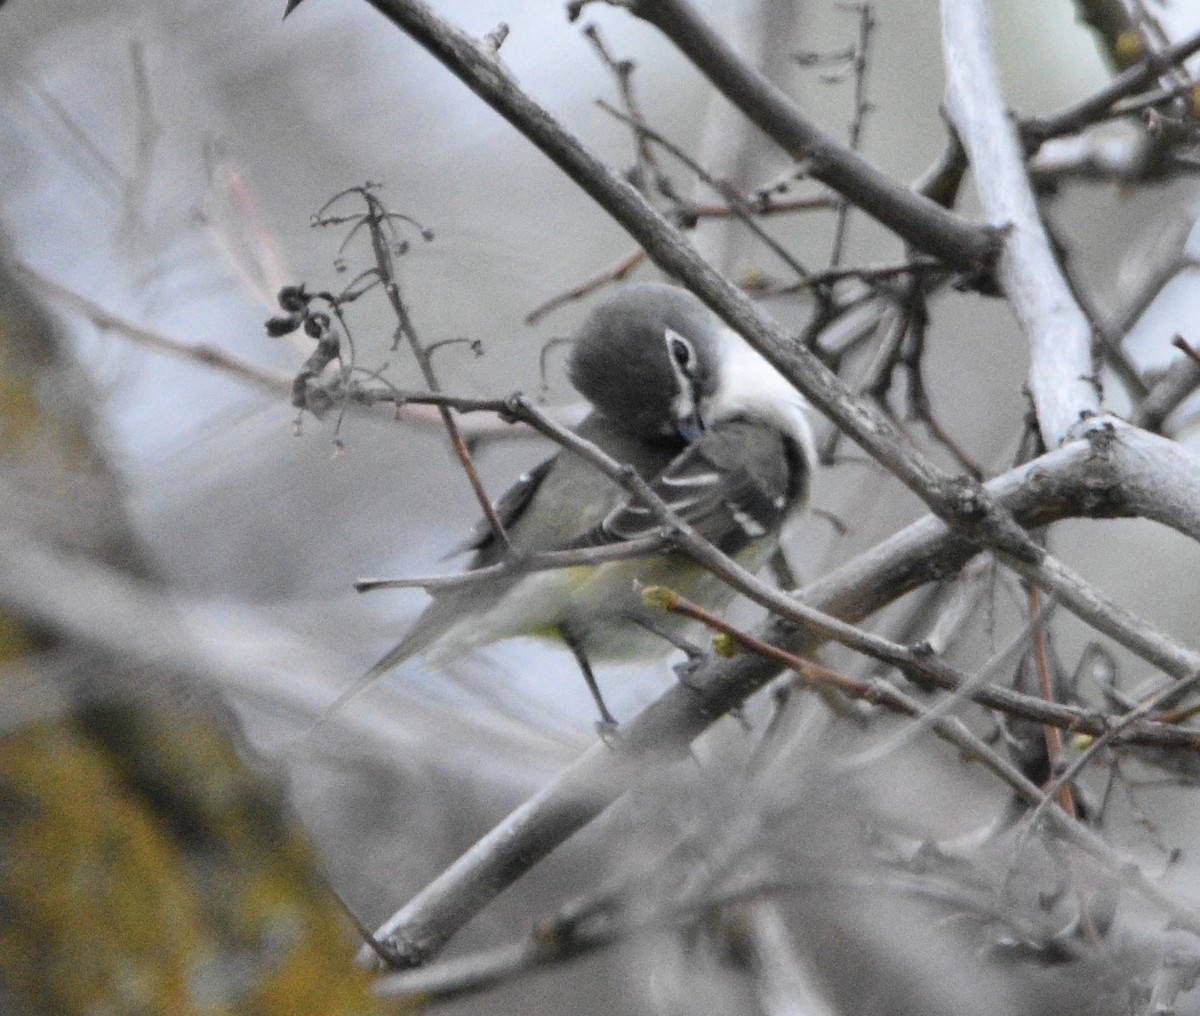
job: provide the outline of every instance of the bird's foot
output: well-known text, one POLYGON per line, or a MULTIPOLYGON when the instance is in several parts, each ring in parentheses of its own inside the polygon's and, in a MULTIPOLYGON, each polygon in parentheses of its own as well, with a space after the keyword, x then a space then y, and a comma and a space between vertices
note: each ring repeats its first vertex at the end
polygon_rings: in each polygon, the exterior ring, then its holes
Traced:
POLYGON ((594 727, 598 735, 603 742, 611 748, 619 738, 620 728, 619 723, 610 715, 600 719, 595 722, 594 727))
POLYGON ((698 650, 694 653, 688 653, 684 660, 676 664, 672 668, 679 683, 689 690, 695 691, 699 690, 699 685, 693 681, 692 677, 704 661, 706 654, 698 650))

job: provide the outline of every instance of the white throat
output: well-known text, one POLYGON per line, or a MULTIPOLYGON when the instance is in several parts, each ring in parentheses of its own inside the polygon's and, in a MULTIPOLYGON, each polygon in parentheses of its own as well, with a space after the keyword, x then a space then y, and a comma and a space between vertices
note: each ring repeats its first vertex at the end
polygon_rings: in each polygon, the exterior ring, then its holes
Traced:
POLYGON ((805 398, 770 364, 739 335, 730 329, 723 327, 719 338, 721 358, 718 389, 701 403, 702 417, 711 425, 740 416, 769 423, 794 440, 805 456, 810 468, 814 468, 817 460, 814 436, 806 415, 811 408, 805 398))

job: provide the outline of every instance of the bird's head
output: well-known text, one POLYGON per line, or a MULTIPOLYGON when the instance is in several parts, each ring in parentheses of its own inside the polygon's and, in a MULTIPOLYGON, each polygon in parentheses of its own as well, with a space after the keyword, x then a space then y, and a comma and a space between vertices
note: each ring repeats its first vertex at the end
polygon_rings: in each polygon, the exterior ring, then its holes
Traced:
POLYGON ((569 362, 570 379, 575 388, 615 425, 642 436, 682 437, 690 442, 707 424, 703 409, 718 389, 722 353, 720 321, 693 295, 680 287, 656 283, 629 284, 593 311, 575 338, 569 362))

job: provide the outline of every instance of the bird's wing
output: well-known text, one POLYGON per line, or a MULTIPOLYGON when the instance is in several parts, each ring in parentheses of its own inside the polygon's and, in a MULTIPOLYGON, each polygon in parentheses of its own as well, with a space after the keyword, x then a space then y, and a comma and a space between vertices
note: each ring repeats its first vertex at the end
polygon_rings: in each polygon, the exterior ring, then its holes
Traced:
MULTIPOLYGON (((493 508, 502 526, 507 530, 521 517, 557 459, 557 454, 547 458, 520 476, 494 503, 493 508)), ((455 545, 443 555, 443 559, 454 557, 471 550, 485 553, 495 544, 495 533, 490 520, 485 517, 479 520, 465 539, 455 545)))
MULTIPOLYGON (((606 445, 617 458, 639 461, 641 475, 652 476, 651 485, 673 510, 726 553, 733 554, 777 529, 784 516, 804 494, 808 480, 803 455, 781 431, 766 424, 735 419, 711 428, 674 458, 664 449, 648 449, 633 441, 610 436, 606 445)), ((554 456, 524 475, 496 504, 505 527, 516 529, 517 545, 540 549, 563 549, 610 544, 654 534, 661 528, 653 514, 634 499, 623 498, 605 514, 607 490, 582 482, 592 467, 553 469, 556 460, 566 467, 569 461, 554 456), (520 532, 522 525, 557 530, 544 541, 520 532), (555 504, 539 508, 535 493, 549 480, 547 499, 555 504), (566 535, 588 516, 598 520, 578 536, 566 535)), ((439 593, 403 639, 329 709, 330 714, 382 674, 435 643, 458 620, 472 612, 472 604, 490 605, 521 577, 514 574, 480 586, 463 587, 439 593)), ((491 533, 479 527, 470 545, 480 550, 472 567, 480 567, 497 549, 491 533)))
MULTIPOLYGON (((651 483, 652 488, 680 517, 727 554, 736 554, 748 545, 776 531, 797 498, 803 496, 806 480, 803 458, 778 429, 755 421, 735 420, 711 428, 674 459, 651 483)), ((662 525, 648 507, 632 497, 619 504, 581 543, 593 545, 623 541, 655 534, 662 525)))

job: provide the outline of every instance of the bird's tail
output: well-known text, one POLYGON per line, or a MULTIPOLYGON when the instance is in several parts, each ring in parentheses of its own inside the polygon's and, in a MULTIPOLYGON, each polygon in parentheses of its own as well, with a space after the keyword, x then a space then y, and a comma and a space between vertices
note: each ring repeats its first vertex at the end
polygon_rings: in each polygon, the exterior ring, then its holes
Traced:
POLYGON ((349 702, 390 671, 404 662, 418 651, 420 647, 410 648, 410 639, 407 637, 389 651, 346 689, 342 691, 332 703, 322 711, 314 727, 319 727, 331 719, 345 707, 349 702))
POLYGON ((427 649, 443 635, 456 613, 452 606, 435 600, 417 620, 404 638, 347 688, 341 692, 333 702, 321 712, 312 730, 316 730, 335 716, 352 700, 389 672, 427 649))

